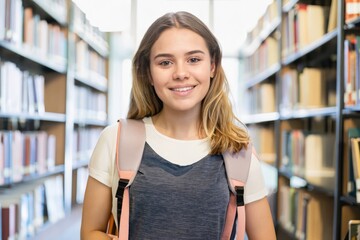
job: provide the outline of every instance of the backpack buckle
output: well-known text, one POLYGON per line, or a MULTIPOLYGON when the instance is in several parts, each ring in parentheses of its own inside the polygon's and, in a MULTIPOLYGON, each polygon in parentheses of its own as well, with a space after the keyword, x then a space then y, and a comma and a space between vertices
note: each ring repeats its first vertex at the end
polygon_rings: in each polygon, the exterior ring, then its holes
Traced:
POLYGON ((235 186, 236 196, 237 207, 238 206, 244 206, 244 187, 242 186, 235 186))
POLYGON ((122 204, 124 191, 129 182, 129 180, 125 179, 119 179, 118 183, 118 187, 116 192, 117 204, 117 215, 118 223, 120 220, 121 212, 122 208, 122 204))
POLYGON ((119 179, 118 184, 118 186, 117 191, 115 196, 117 197, 115 198, 120 198, 122 199, 124 191, 129 182, 129 180, 125 179, 119 179))

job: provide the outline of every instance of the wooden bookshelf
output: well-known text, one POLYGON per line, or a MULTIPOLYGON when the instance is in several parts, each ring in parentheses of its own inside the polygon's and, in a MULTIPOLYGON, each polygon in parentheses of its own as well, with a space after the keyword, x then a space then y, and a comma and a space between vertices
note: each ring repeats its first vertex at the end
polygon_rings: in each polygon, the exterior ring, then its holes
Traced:
POLYGON ((102 129, 108 125, 107 109, 109 54, 108 35, 91 26, 81 11, 69 0, 13 0, 0 2, 0 41, 0 208, 8 213, 1 221, 17 227, 1 229, 3 233, 8 232, 9 236, 17 235, 22 239, 36 239, 47 235, 49 229, 58 228, 57 223, 65 222, 81 204, 87 177, 87 167, 91 152, 102 129), (21 211, 27 211, 27 219, 16 220, 13 214, 21 215, 21 211), (80 40, 83 48, 77 52, 77 44, 80 40), (35 207, 23 208, 30 205, 35 207), (47 208, 41 210, 41 206, 47 208))
MULTIPOLYGON (((249 100, 249 109, 246 115, 239 117, 253 129, 271 128, 273 132, 273 139, 265 141, 273 141, 278 180, 275 223, 279 239, 344 239, 347 233, 348 220, 353 219, 360 219, 359 206, 355 198, 347 193, 349 173, 348 139, 347 135, 350 128, 360 128, 359 104, 347 106, 344 101, 344 93, 349 87, 344 86, 345 82, 346 64, 344 42, 349 34, 354 34, 360 23, 359 16, 345 24, 346 1, 338 0, 311 1, 299 0, 274 0, 281 20, 275 28, 268 32, 268 37, 277 37, 279 45, 272 51, 278 51, 278 59, 277 63, 253 70, 247 66, 261 64, 262 58, 256 55, 266 39, 260 33, 257 38, 252 35, 245 48, 250 47, 252 53, 240 55, 246 70, 250 70, 250 74, 244 72, 244 92, 251 92, 249 100), (260 108, 254 112, 254 106, 259 100, 257 94, 252 93, 263 84, 273 84, 275 90, 274 99, 270 100, 275 103, 275 112, 268 113, 260 108), (250 43, 254 38, 258 42, 250 43)), ((256 29, 264 25, 260 20, 256 29)), ((354 97, 359 89, 354 89, 354 97)), ((254 141, 263 141, 255 137, 254 141)))

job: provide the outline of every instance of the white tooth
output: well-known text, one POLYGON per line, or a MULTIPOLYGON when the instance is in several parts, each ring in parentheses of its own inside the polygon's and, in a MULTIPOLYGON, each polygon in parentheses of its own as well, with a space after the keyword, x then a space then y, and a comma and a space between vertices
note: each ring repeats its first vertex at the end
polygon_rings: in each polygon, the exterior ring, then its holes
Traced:
POLYGON ((182 92, 190 90, 194 87, 187 87, 183 88, 177 88, 174 89, 172 90, 182 92))

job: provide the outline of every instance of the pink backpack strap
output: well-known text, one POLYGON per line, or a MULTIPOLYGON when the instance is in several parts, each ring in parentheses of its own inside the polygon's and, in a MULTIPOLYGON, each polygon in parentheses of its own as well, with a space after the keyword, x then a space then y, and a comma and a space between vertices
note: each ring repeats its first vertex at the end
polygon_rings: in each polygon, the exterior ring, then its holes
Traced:
POLYGON ((129 187, 135 177, 141 162, 145 141, 145 128, 144 124, 141 120, 121 119, 118 123, 116 151, 116 164, 119 176, 118 188, 116 194, 116 198, 118 199, 117 206, 117 218, 119 233, 119 239, 127 240, 129 233, 129 208, 130 202, 129 197, 129 187))
POLYGON ((236 212, 238 216, 236 230, 236 240, 243 240, 245 236, 245 224, 246 226, 245 217, 244 188, 245 184, 247 180, 251 161, 252 151, 253 151, 251 143, 248 143, 247 149, 243 149, 237 153, 233 154, 229 152, 223 154, 228 180, 229 185, 232 193, 230 196, 230 201, 229 201, 223 234, 221 240, 228 240, 230 239, 235 220, 236 212))

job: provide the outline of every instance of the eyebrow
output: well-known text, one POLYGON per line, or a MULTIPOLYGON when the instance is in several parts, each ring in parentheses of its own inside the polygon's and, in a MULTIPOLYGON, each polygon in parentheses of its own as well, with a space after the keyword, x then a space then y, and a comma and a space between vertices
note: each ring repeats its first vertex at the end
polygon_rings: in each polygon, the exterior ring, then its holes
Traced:
MULTIPOLYGON (((205 52, 201 50, 193 50, 188 52, 184 55, 189 55, 201 53, 199 54, 205 54, 205 52)), ((162 57, 173 57, 173 55, 172 54, 164 53, 159 53, 161 54, 157 54, 154 58, 154 59, 162 57)))

